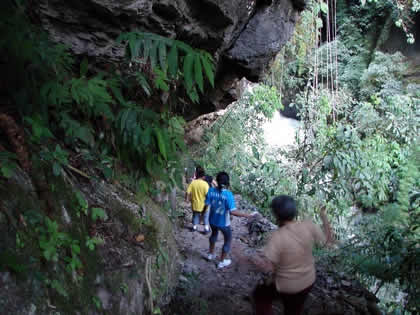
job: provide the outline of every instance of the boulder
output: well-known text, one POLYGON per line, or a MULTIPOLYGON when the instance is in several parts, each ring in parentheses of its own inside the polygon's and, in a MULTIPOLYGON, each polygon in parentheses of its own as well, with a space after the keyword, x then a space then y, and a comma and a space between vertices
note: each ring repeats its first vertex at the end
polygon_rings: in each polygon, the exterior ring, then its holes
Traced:
POLYGON ((298 15, 291 1, 287 0, 281 0, 279 1, 274 1, 269 5, 264 6, 259 9, 248 22, 246 26, 230 49, 226 53, 226 57, 243 70, 250 79, 258 79, 261 74, 276 54, 284 45, 289 39, 293 31, 298 15))

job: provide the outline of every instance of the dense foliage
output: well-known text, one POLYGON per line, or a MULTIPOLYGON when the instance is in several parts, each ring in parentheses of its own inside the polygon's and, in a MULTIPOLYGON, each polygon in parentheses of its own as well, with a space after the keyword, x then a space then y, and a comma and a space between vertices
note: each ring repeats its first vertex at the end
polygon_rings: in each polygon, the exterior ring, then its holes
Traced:
MULTIPOLYGON (((8 218, 16 232, 16 248, 10 248, 0 261, 0 267, 18 272, 28 265, 15 262, 22 249, 35 242, 38 248, 31 253, 31 266, 37 266, 39 262, 49 262, 55 266, 48 271, 53 274, 44 275, 44 284, 57 291, 59 295, 68 298, 69 294, 59 279, 66 272, 71 281, 78 283, 83 280, 84 263, 101 240, 87 234, 89 224, 105 218, 107 213, 103 209, 90 205, 83 195, 76 188, 69 198, 73 200, 71 216, 79 219, 80 225, 72 231, 64 230, 58 220, 54 219, 52 201, 56 189, 60 189, 46 179, 53 174, 59 183, 65 175, 74 174, 86 178, 95 177, 118 180, 136 192, 143 194, 152 193, 157 181, 165 190, 182 182, 182 175, 179 158, 184 149, 182 117, 175 115, 177 95, 181 98, 185 96, 196 102, 206 83, 214 84, 214 68, 212 58, 207 52, 195 49, 182 42, 148 33, 133 32, 122 34, 115 42, 116 49, 127 47, 127 58, 119 63, 108 64, 105 69, 95 60, 74 57, 66 46, 51 42, 46 34, 33 24, 21 2, 8 0, 0 3, 0 137, 0 181, 7 186, 7 179, 13 177, 19 165, 30 176, 44 209, 21 209, 19 213, 10 214, 8 218), (82 165, 83 171, 73 165, 82 165)), ((0 200, 0 210, 3 211, 3 204, 0 200)))
MULTIPOLYGON (((144 175, 169 181, 168 172, 161 171, 176 161, 176 155, 183 146, 182 118, 168 114, 170 108, 164 106, 159 112, 138 103, 146 103, 147 99, 176 87, 182 77, 187 94, 194 101, 198 100, 198 90, 203 91, 205 77, 212 85, 214 81, 212 58, 208 53, 194 49, 184 43, 148 33, 127 33, 120 36, 117 41, 126 43, 129 52, 127 62, 110 66, 109 71, 95 71, 96 64, 90 65, 86 58, 79 62, 73 58, 63 45, 50 43, 46 35, 35 27, 25 15, 24 7, 12 5, 10 1, 2 3, 1 41, 0 46, 3 62, 3 72, 9 75, 2 80, 3 103, 7 106, 2 110, 12 114, 26 126, 33 143, 37 144, 39 149, 47 151, 54 156, 57 138, 64 136, 67 145, 87 155, 104 158, 95 165, 101 168, 106 176, 111 174, 110 163, 116 157, 144 175), (145 93, 139 94, 138 86, 141 86, 145 93)), ((62 165, 65 160, 53 156, 55 162, 62 165)), ((5 163, 2 169, 4 174, 10 172, 5 163)))
POLYGON ((297 110, 301 123, 296 139, 296 145, 288 148, 269 148, 262 140, 262 128, 254 123, 254 115, 247 112, 258 108, 261 102, 274 103, 254 94, 254 98, 246 97, 230 110, 209 136, 210 141, 201 162, 211 169, 229 169, 232 173, 234 188, 265 207, 275 194, 286 193, 297 197, 304 215, 315 215, 320 207, 327 206, 339 242, 337 251, 330 252, 328 257, 343 270, 354 273, 377 291, 389 311, 414 313, 418 307, 420 280, 418 273, 420 258, 418 245, 420 233, 418 135, 420 119, 418 85, 404 79, 409 64, 401 53, 387 54, 377 50, 389 35, 380 28, 389 17, 394 22, 398 20, 393 2, 377 2, 367 4, 339 5, 337 9, 338 38, 328 41, 323 34, 322 21, 326 9, 314 1, 304 13, 294 37, 281 52, 267 77, 266 83, 276 87, 285 103, 297 110), (390 296, 391 284, 407 295, 390 296))

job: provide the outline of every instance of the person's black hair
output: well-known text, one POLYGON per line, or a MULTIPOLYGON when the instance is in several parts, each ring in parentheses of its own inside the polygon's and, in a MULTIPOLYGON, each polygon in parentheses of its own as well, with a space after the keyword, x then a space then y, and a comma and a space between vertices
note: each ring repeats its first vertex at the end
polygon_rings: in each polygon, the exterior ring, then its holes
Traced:
POLYGON ((205 176, 205 172, 203 168, 201 166, 197 166, 196 169, 196 173, 195 171, 196 178, 200 178, 204 176, 205 176))
POLYGON ((297 211, 296 204, 295 200, 291 197, 286 195, 281 195, 274 198, 271 203, 271 207, 273 215, 275 216, 277 220, 281 222, 286 221, 290 221, 294 219, 297 215, 297 211))
POLYGON ((220 192, 223 188, 227 189, 228 188, 230 184, 229 179, 229 175, 225 172, 219 172, 216 177, 218 191, 219 190, 220 192))
POLYGON ((204 178, 204 180, 208 183, 209 187, 213 187, 212 186, 213 177, 209 175, 205 175, 204 178))

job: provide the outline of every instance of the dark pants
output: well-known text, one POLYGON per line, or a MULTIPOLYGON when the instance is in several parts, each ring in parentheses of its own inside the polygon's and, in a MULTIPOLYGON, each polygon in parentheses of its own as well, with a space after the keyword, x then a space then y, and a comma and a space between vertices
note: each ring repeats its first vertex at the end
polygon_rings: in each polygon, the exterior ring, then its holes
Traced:
POLYGON ((279 293, 276 288, 274 283, 268 285, 265 284, 257 286, 253 293, 255 304, 256 311, 256 315, 273 315, 272 303, 274 299, 282 299, 284 307, 284 315, 301 315, 303 311, 304 302, 313 285, 297 293, 293 294, 279 293))
POLYGON ((230 250, 232 238, 232 232, 230 226, 224 227, 217 227, 213 225, 211 225, 212 233, 209 239, 210 244, 212 244, 216 243, 218 236, 219 229, 222 233, 224 237, 224 241, 223 250, 224 253, 228 253, 230 250))

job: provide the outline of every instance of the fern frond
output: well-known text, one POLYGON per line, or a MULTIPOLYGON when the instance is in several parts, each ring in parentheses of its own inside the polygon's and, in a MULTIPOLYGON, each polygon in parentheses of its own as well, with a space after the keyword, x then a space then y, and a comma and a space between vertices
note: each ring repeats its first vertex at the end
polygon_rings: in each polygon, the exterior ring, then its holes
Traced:
POLYGON ((138 82, 146 94, 147 96, 151 96, 151 88, 147 81, 147 80, 143 74, 139 72, 137 72, 136 77, 137 82, 138 82))
POLYGON ((213 64, 214 64, 212 59, 210 55, 210 58, 206 52, 205 54, 201 54, 200 56, 205 72, 206 75, 212 87, 214 87, 214 75, 213 64))
POLYGON ((187 91, 191 91, 193 86, 193 65, 195 57, 194 53, 189 53, 184 57, 183 68, 184 80, 187 90, 187 91))
POLYGON ((159 57, 159 64, 161 69, 162 69, 165 73, 168 66, 168 64, 166 46, 165 42, 161 41, 163 42, 160 42, 158 47, 159 57))
MULTIPOLYGON (((176 79, 181 63, 184 80, 184 86, 191 100, 198 101, 198 96, 196 86, 201 93, 204 91, 204 73, 211 86, 214 86, 214 62, 212 56, 207 52, 195 49, 183 42, 160 36, 152 33, 140 32, 131 32, 120 35, 117 41, 120 42, 126 41, 127 51, 131 60, 135 60, 140 57, 144 62, 149 62, 154 72, 156 72, 157 66, 164 72, 168 74, 171 79, 176 79)), ((156 87, 166 89, 166 85, 160 80, 159 84, 155 84, 156 87)), ((144 84, 145 80, 141 79, 139 82, 147 94, 144 84)))
POLYGON ((151 68, 154 69, 155 69, 157 62, 157 58, 159 41, 153 41, 152 44, 150 51, 150 60, 151 68))
POLYGON ((172 46, 168 56, 168 65, 169 75, 174 78, 176 75, 178 71, 178 51, 176 43, 173 45, 172 46))
POLYGON ((199 54, 196 54, 194 60, 194 72, 195 80, 201 92, 205 91, 204 90, 203 83, 203 76, 201 63, 201 59, 199 54))

